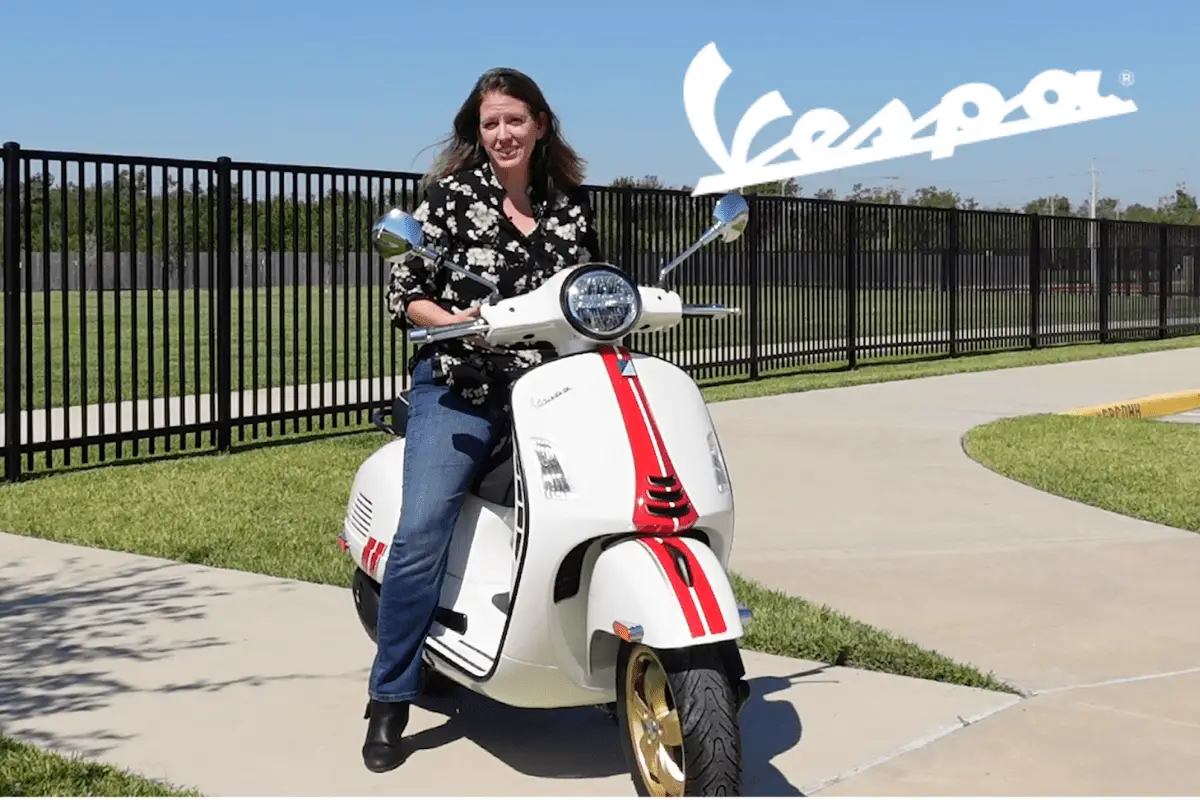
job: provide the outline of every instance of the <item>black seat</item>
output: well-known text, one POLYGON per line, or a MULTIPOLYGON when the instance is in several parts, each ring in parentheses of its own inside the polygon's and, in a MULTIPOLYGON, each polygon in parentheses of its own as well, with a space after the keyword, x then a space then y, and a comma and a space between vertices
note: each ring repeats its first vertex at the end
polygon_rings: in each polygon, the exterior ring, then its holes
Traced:
MULTIPOLYGON (((511 435, 506 433, 491 453, 479 475, 470 488, 471 493, 488 502, 510 508, 515 507, 515 479, 512 463, 513 456, 511 435)), ((390 425, 382 421, 382 410, 374 415, 375 424, 384 431, 401 438, 405 435, 408 418, 410 389, 400 392, 392 402, 390 425)))
POLYGON ((410 390, 405 390, 400 392, 396 398, 394 398, 392 406, 391 425, 392 429, 396 436, 403 438, 407 423, 408 417, 410 390))
POLYGON ((511 435, 506 433, 498 443, 479 475, 472 485, 470 491, 485 501, 508 508, 515 508, 515 479, 513 467, 513 455, 511 435))

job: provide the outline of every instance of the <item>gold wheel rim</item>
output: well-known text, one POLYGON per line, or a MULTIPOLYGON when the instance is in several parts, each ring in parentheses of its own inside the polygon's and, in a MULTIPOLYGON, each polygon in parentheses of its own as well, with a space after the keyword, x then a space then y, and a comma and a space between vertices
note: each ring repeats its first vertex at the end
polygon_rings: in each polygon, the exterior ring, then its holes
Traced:
POLYGON ((682 730, 678 713, 672 698, 665 670, 654 652, 640 644, 631 655, 627 668, 625 689, 629 735, 633 746, 633 753, 644 784, 652 797, 679 797, 684 795, 685 778, 682 730))

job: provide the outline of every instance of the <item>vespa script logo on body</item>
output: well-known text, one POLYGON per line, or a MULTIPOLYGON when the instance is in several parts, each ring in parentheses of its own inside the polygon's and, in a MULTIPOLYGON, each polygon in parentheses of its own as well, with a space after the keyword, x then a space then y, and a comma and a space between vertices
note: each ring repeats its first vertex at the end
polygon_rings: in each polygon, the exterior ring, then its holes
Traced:
POLYGON ((1133 101, 1099 94, 1100 71, 1047 70, 1032 78, 1020 94, 1008 100, 989 83, 964 83, 945 94, 938 105, 915 121, 904 103, 894 98, 841 144, 832 146, 851 126, 838 111, 824 107, 808 111, 797 119, 790 135, 751 159, 748 152, 753 139, 768 124, 793 113, 777 90, 759 97, 738 122, 730 148, 726 149, 715 118, 716 95, 732 71, 712 43, 707 44, 693 59, 684 78, 684 105, 694 135, 722 172, 699 179, 692 196, 733 190, 749 185, 830 171, 928 152, 932 159, 951 158, 957 146, 1127 114, 1138 110, 1133 101), (770 163, 789 150, 798 158, 778 164, 770 163), (1020 107, 1029 118, 1003 121, 1020 107), (965 105, 974 104, 978 109, 976 116, 967 116, 965 105), (859 148, 877 130, 879 134, 869 147, 859 148), (932 134, 919 138, 912 137, 932 126, 932 134), (1045 98, 1050 91, 1058 95, 1053 103, 1045 98))

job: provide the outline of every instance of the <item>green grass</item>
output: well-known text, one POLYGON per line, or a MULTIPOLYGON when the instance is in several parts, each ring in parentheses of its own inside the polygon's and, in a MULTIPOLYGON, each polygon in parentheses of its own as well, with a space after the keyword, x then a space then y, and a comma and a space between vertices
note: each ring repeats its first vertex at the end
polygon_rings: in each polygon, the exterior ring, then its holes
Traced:
MULTIPOLYGON (((22 378, 33 376, 22 390, 22 407, 33 408, 112 402, 126 400, 210 392, 216 384, 213 351, 216 345, 214 295, 206 290, 152 291, 129 292, 35 292, 27 296, 32 335, 26 343, 22 324, 22 378)), ((380 287, 312 287, 284 287, 235 292, 232 303, 233 389, 252 389, 402 374, 409 349, 386 318, 380 287)), ((846 333, 845 293, 829 289, 801 289, 771 286, 760 292, 760 341, 764 344, 840 340, 846 333)), ((862 290, 858 297, 858 334, 860 338, 918 334, 946 330, 950 323, 948 296, 933 290, 862 290)), ((749 291, 742 287, 684 286, 679 287, 685 302, 718 302, 743 308, 743 316, 718 322, 690 319, 668 334, 632 337, 632 346, 670 354, 695 349, 747 346, 749 342, 749 291)), ((959 310, 959 331, 1029 327, 1029 297, 1006 292, 961 292, 959 310)), ((1041 323, 1086 323, 1097 319, 1096 300, 1088 295, 1044 296, 1041 323)), ((1157 299, 1116 295, 1109 306, 1112 321, 1158 319, 1157 299)), ((1200 298, 1171 297, 1168 312, 1171 319, 1200 317, 1200 298)))
POLYGON ((111 766, 58 755, 0 735, 0 797, 17 796, 52 796, 67 797, 90 796, 172 796, 176 797, 201 796, 194 791, 181 789, 147 779, 111 766))
MULTIPOLYGON (((116 402, 123 401, 210 392, 216 385, 216 331, 215 294, 204 290, 142 292, 129 292, 37 292, 30 295, 32 332, 28 342, 22 324, 22 381, 31 367, 32 381, 21 389, 23 408, 116 402), (33 355, 26 364, 26 344, 33 355), (32 389, 32 404, 25 392, 32 389)), ((232 379, 234 391, 383 376, 403 371, 405 356, 400 330, 394 333, 385 315, 380 288, 337 287, 336 293, 313 288, 311 302, 307 287, 275 287, 269 297, 264 289, 234 294, 231 311, 232 379)))
POLYGON ((993 422, 973 429, 964 437, 964 450, 972 458, 1001 475, 1053 494, 1131 517, 1200 533, 1200 425, 1169 423, 1148 419, 1124 419, 1054 415, 1032 415, 993 422))

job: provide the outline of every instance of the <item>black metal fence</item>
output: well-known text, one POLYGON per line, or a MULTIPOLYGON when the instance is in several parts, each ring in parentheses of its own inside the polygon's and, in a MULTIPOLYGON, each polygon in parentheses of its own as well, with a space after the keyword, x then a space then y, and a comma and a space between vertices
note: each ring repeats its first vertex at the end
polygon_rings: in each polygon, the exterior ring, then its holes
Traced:
MULTIPOLYGON (((217 160, 203 161, 24 150, 10 142, 3 150, 3 455, 6 481, 52 467, 107 462, 163 452, 229 448, 232 442, 367 425, 369 412, 404 387, 408 341, 383 312, 386 265, 369 248, 370 224, 389 206, 416 207, 417 174, 217 160)), ((884 356, 951 355, 1075 342, 1113 341, 1200 333, 1200 228, 1001 213, 751 196, 751 224, 738 243, 712 245, 681 266, 673 278, 686 301, 737 304, 744 315, 719 323, 690 320, 667 334, 633 337, 630 345, 671 358, 698 379, 756 379, 768 372, 884 356)), ((649 281, 663 260, 682 250, 709 224, 713 199, 674 191, 590 187, 606 258, 649 281)))

